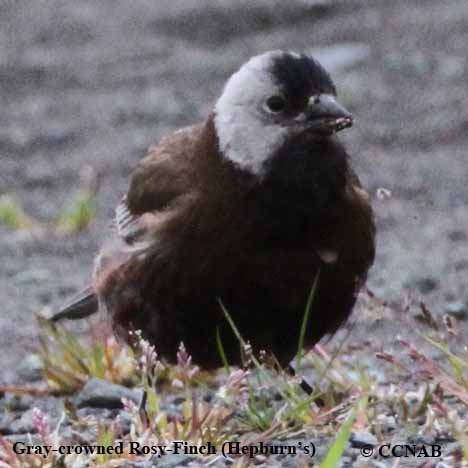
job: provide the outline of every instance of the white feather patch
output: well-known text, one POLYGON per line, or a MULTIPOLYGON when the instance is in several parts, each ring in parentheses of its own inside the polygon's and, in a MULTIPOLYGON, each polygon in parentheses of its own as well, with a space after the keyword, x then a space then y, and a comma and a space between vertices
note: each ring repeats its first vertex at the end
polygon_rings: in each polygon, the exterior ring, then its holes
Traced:
POLYGON ((336 263, 338 259, 338 254, 337 252, 332 250, 321 249, 317 251, 317 253, 319 257, 324 263, 329 264, 336 263))
POLYGON ((278 52, 270 52, 251 59, 230 77, 221 96, 215 105, 215 124, 222 154, 240 167, 258 176, 262 175, 265 161, 282 145, 287 133, 287 129, 266 118, 262 111, 264 101, 270 96, 278 93, 278 86, 274 83, 271 71, 272 60, 278 52))

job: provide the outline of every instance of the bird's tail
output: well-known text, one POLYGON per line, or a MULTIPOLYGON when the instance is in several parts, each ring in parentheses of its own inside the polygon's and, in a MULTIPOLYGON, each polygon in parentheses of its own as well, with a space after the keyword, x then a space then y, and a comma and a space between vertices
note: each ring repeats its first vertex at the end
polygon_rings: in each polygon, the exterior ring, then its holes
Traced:
POLYGON ((51 315, 49 319, 54 322, 64 319, 80 319, 85 318, 97 312, 98 308, 98 300, 93 287, 90 286, 82 290, 72 297, 56 312, 51 315))

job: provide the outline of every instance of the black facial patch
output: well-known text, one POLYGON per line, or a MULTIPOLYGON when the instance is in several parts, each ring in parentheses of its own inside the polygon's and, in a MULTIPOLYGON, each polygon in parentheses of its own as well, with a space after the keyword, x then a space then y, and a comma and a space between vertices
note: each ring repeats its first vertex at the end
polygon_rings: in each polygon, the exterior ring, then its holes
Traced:
POLYGON ((277 83, 281 88, 288 103, 288 107, 291 112, 303 110, 307 104, 308 100, 311 95, 323 93, 336 94, 336 90, 333 82, 328 72, 317 61, 310 57, 303 54, 298 56, 285 52, 274 58, 272 68, 273 75, 277 83))

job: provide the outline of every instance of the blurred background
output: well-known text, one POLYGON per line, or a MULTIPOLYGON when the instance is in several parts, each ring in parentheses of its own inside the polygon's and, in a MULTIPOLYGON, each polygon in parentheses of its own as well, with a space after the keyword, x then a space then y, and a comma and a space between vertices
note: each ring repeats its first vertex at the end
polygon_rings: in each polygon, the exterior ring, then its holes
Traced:
MULTIPOLYGON (((33 348, 37 327, 33 315, 46 306, 55 307, 88 282, 94 254, 109 231, 115 205, 126 189, 129 173, 150 145, 175 128, 199 121, 205 117, 229 75, 252 55, 277 48, 311 52, 332 72, 342 100, 356 116, 356 126, 342 134, 358 172, 372 196, 378 223, 378 256, 368 284, 378 296, 401 304, 408 295, 425 301, 435 314, 447 312, 461 319, 468 319, 467 301, 468 255, 468 11, 466 0, 339 0, 218 0, 214 1, 184 0, 87 0, 71 1, 49 0, 3 0, 0 4, 0 312, 1 381, 8 381, 25 352, 33 348)), ((383 341, 402 331, 392 317, 376 316, 362 306, 355 317, 362 323, 358 333, 383 341)))

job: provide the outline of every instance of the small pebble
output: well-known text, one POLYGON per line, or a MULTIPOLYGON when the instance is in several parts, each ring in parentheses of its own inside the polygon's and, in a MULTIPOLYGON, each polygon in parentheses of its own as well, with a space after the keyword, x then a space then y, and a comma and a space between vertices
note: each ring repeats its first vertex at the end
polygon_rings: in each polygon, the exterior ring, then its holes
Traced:
POLYGON ((468 308, 466 304, 460 301, 456 301, 448 303, 445 306, 445 312, 458 320, 467 320, 468 318, 468 308))
POLYGON ((141 397, 141 392, 116 384, 105 381, 100 379, 92 378, 85 385, 76 398, 75 403, 78 408, 89 407, 114 409, 115 408, 119 409, 123 407, 122 402, 122 398, 128 399, 138 404, 141 397))
POLYGON ((22 412, 27 410, 33 405, 34 401, 33 397, 29 395, 21 395, 7 394, 4 400, 3 406, 9 411, 13 411, 22 412))
POLYGON ((405 282, 405 286, 411 288, 416 288, 420 293, 424 294, 431 293, 439 287, 439 283, 438 279, 429 276, 419 277, 421 276, 416 276, 412 278, 405 282))
POLYGON ((43 364, 40 358, 37 354, 29 354, 23 359, 19 365, 18 370, 18 375, 24 380, 28 382, 35 382, 41 380, 43 377, 43 364))
POLYGON ((378 441, 376 437, 370 433, 366 431, 362 431, 353 433, 350 439, 351 447, 356 448, 361 448, 370 446, 374 447, 378 445, 378 441))
POLYGON ((36 433, 37 431, 33 422, 33 409, 30 409, 21 415, 21 417, 15 420, 11 423, 10 428, 11 434, 15 434, 36 433))
POLYGON ((160 468, 175 468, 184 466, 188 466, 188 464, 197 460, 195 457, 181 454, 168 454, 161 458, 156 457, 158 456, 153 456, 151 460, 153 464, 152 466, 157 466, 160 468))

